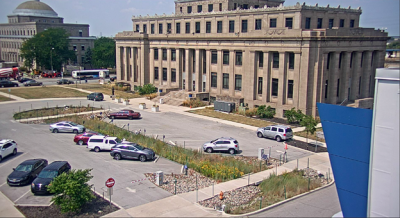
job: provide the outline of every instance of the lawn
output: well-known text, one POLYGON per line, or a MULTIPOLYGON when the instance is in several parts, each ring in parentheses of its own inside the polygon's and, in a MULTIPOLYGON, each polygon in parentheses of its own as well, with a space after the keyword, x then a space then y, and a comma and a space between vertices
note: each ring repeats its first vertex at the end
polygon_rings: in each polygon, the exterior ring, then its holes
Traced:
POLYGON ((214 108, 204 108, 206 109, 202 109, 189 111, 191 113, 220 119, 248 125, 258 127, 262 127, 272 125, 276 124, 271 122, 252 118, 230 113, 231 114, 214 111, 214 108))
MULTIPOLYGON (((12 89, 10 94, 23 98, 28 99, 33 99, 54 98, 61 98, 80 97, 85 97, 89 94, 83 92, 71 89, 68 89, 60 87, 36 87, 32 88, 29 87, 25 88, 18 88, 12 89)), ((1 92, 8 93, 8 91, 6 90, 0 90, 1 92)))
POLYGON ((71 114, 85 112, 101 110, 101 108, 93 108, 93 107, 89 105, 87 106, 80 106, 82 107, 77 106, 59 107, 49 108, 35 109, 27 111, 20 112, 13 115, 14 119, 24 119, 42 117, 54 116, 56 115, 71 114))
MULTIPOLYGON (((312 134, 308 134, 308 138, 310 143, 313 139, 315 141, 317 139, 317 141, 324 142, 325 142, 325 140, 320 138, 318 138, 318 140, 316 136, 316 132, 321 131, 322 131, 322 128, 317 128, 315 133, 311 135, 312 134)), ((294 135, 302 137, 307 138, 307 133, 306 131, 302 131, 300 132, 295 132, 294 135)))
POLYGON ((2 95, 0 95, 0 102, 9 101, 15 100, 10 98, 9 98, 2 95))
MULTIPOLYGON (((112 91, 109 85, 93 84, 79 84, 78 83, 77 88, 94 92, 99 92, 104 94, 106 99, 107 98, 112 94, 112 91)), ((114 93, 116 96, 117 97, 125 99, 126 99, 138 98, 143 97, 138 94, 134 93, 128 93, 124 91, 116 90, 114 90, 114 93)), ((77 87, 75 86, 70 86, 73 87, 77 87)))

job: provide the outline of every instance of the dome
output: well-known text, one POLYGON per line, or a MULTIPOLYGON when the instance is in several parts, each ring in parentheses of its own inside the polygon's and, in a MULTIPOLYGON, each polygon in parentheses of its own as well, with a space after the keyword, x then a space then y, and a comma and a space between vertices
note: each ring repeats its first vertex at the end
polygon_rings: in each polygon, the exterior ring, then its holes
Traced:
POLYGON ((58 15, 51 7, 44 3, 39 0, 31 0, 33 1, 28 1, 20 4, 13 12, 13 15, 32 16, 51 17, 58 17, 58 15))

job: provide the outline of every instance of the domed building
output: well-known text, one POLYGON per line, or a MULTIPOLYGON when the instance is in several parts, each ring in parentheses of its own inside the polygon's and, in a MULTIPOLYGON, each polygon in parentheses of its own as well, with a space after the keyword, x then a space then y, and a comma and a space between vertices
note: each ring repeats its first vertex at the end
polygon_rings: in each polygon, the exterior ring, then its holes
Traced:
POLYGON ((8 14, 8 23, 0 24, 0 60, 7 62, 17 62, 20 67, 24 64, 19 50, 25 40, 30 38, 37 34, 50 28, 64 28, 70 35, 70 49, 76 51, 77 60, 73 61, 72 65, 82 65, 82 60, 85 54, 85 51, 89 48, 93 48, 95 37, 89 37, 89 24, 70 24, 64 23, 63 17, 59 17, 57 13, 47 4, 38 0, 31 0, 22 3, 15 8, 10 16, 8 14))

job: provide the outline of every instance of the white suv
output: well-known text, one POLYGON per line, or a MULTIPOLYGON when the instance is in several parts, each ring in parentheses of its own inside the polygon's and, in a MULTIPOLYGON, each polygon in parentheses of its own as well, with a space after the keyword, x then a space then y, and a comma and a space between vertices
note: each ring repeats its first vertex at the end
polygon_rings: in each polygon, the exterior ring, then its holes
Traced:
POLYGON ((111 148, 117 144, 121 143, 121 141, 119 138, 115 137, 111 137, 100 135, 94 135, 90 137, 87 144, 87 148, 96 152, 98 152, 102 150, 106 150, 111 151, 111 148))
POLYGON ((1 163, 2 159, 12 154, 15 155, 17 154, 17 144, 14 140, 8 139, 2 139, 4 140, 0 140, 0 161, 1 163))

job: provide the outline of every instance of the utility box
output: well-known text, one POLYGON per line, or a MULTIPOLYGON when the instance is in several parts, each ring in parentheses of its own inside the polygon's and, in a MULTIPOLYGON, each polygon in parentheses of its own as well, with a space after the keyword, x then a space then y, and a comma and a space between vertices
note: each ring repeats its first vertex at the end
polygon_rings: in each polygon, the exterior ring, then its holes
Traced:
POLYGON ((258 151, 258 159, 261 160, 262 160, 262 158, 264 154, 264 148, 259 148, 258 151))
POLYGON ((219 101, 215 101, 214 104, 214 110, 221 111, 229 113, 233 112, 235 109, 235 103, 233 102, 227 102, 219 101))
POLYGON ((156 174, 156 185, 160 186, 161 185, 163 184, 163 171, 157 171, 156 174))

